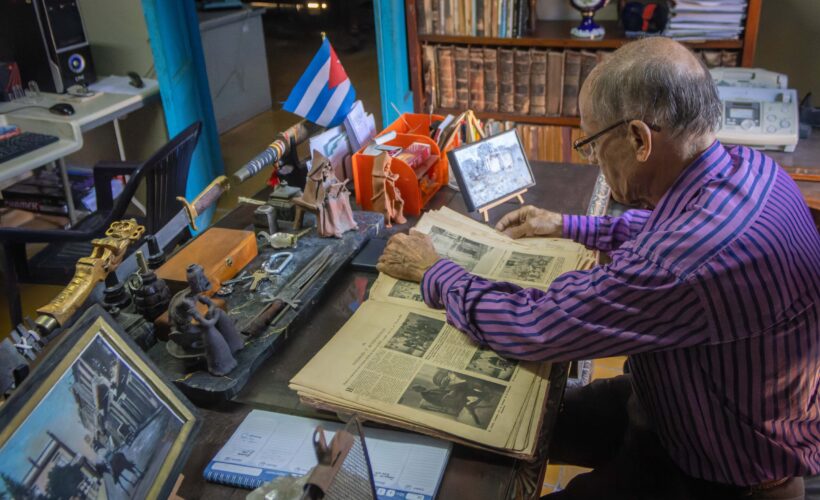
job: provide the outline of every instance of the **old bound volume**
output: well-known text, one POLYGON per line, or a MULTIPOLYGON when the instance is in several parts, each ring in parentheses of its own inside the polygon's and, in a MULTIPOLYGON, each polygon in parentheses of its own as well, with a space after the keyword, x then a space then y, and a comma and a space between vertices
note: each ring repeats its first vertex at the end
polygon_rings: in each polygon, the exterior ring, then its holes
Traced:
POLYGON ((488 112, 494 112, 498 111, 498 78, 497 51, 493 48, 484 48, 483 51, 484 90, 484 109, 488 112))
POLYGON ((598 57, 596 53, 587 51, 581 51, 580 73, 579 84, 579 92, 585 81, 591 72, 593 68, 597 65, 598 61, 598 57))
POLYGON ((456 108, 456 102, 455 78, 454 55, 454 48, 451 46, 438 46, 437 51, 438 59, 437 63, 438 75, 439 105, 444 108, 456 108))
POLYGON ((564 79, 564 52, 560 51, 549 51, 547 57, 547 81, 546 104, 546 111, 548 116, 557 116, 561 114, 564 79))
POLYGON ((515 51, 511 49, 498 48, 498 55, 499 91, 499 111, 505 113, 511 113, 515 112, 514 97, 515 87, 514 89, 515 57, 515 51))
POLYGON ((469 99, 470 85, 469 80, 470 72, 469 49, 465 47, 455 47, 455 70, 456 92, 456 104, 459 109, 469 109, 469 99))
POLYGON ((564 78, 562 110, 562 115, 567 116, 578 116, 578 106, 577 100, 579 89, 581 66, 581 56, 580 52, 568 49, 565 53, 564 78))
POLYGON ((469 83, 470 89, 470 108, 478 112, 484 111, 485 107, 484 84, 483 57, 483 50, 480 48, 471 48, 469 53, 470 69, 470 79, 469 83))
POLYGON ((532 49, 530 53, 531 59, 530 102, 530 114, 542 116, 546 114, 546 79, 547 53, 542 50, 532 49))
MULTIPOLYGON (((371 290, 369 298, 331 340, 289 383, 304 403, 318 408, 360 414, 369 419, 519 458, 531 458, 534 454, 544 413, 550 364, 508 360, 475 344, 464 334, 447 324, 444 311, 427 308, 421 298, 419 285, 380 275, 371 290)), ((474 274, 544 289, 561 273, 591 265, 588 250, 568 240, 539 238, 514 241, 473 220, 447 209, 426 213, 416 226, 418 230, 431 236, 438 252, 474 274)))
POLYGON ((516 113, 525 114, 529 113, 530 103, 530 74, 531 64, 530 51, 526 49, 515 49, 514 63, 515 67, 514 84, 515 91, 514 102, 514 108, 516 113))
POLYGON ((427 44, 422 46, 422 59, 424 94, 425 109, 435 109, 438 105, 436 66, 435 47, 427 44))

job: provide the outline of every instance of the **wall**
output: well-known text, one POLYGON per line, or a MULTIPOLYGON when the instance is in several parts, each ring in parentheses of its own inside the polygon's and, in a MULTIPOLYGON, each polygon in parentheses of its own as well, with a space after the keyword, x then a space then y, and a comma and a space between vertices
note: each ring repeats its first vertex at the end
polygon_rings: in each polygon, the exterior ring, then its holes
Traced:
MULTIPOLYGON (((135 0, 80 0, 79 5, 91 47, 98 78, 110 75, 124 75, 129 71, 135 71, 143 76, 154 77, 153 60, 141 4, 135 0)), ((145 160, 168 140, 161 103, 158 97, 144 108, 132 113, 121 123, 127 160, 145 160)), ((119 160, 112 125, 104 125, 84 134, 84 149, 68 158, 69 165, 91 166, 99 160, 119 160)))
POLYGON ((815 106, 820 105, 820 64, 817 57, 820 52, 820 2, 813 0, 763 0, 759 35, 755 61, 755 66, 783 73, 789 75, 789 86, 797 89, 800 98, 809 92, 813 92, 815 106))

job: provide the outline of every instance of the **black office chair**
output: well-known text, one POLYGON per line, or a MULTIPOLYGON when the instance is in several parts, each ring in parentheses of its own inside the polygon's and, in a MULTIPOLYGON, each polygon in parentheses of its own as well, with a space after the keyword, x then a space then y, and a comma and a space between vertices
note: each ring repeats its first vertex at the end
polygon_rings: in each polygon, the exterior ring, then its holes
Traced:
POLYGON ((182 208, 176 198, 185 194, 190 163, 201 129, 201 123, 197 122, 185 129, 161 148, 145 162, 100 162, 94 166, 93 171, 97 205, 97 211, 87 217, 70 230, 39 230, 20 228, 0 227, 0 240, 4 255, 3 269, 5 273, 12 324, 16 324, 23 320, 18 282, 56 284, 67 284, 73 275, 77 260, 90 254, 92 249, 91 240, 102 236, 112 222, 124 218, 127 209, 141 181, 146 179, 146 217, 136 217, 146 228, 146 234, 152 234, 165 225, 182 208), (111 179, 124 175, 130 176, 120 195, 115 200, 112 194, 111 179), (25 245, 31 243, 49 243, 47 247, 27 261, 25 245))

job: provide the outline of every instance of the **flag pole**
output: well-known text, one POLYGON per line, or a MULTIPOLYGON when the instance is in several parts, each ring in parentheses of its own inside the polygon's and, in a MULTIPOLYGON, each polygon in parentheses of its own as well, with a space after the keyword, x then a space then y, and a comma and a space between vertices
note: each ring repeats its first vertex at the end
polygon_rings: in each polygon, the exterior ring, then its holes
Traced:
POLYGON ((326 38, 326 34, 325 32, 321 32, 321 37, 323 42, 326 38))

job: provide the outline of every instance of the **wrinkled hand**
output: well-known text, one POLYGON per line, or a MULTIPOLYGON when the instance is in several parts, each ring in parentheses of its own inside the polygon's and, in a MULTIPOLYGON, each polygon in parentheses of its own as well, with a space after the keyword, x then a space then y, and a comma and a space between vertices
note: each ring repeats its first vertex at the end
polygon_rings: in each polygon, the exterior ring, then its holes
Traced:
POLYGON ((400 233, 391 237, 377 264, 377 269, 395 278, 415 282, 421 282, 425 272, 437 262, 440 258, 432 244, 430 237, 412 229, 409 235, 400 233))
POLYGON ((506 214, 494 228, 515 239, 526 237, 542 236, 543 237, 560 237, 562 234, 563 218, 561 214, 534 207, 529 205, 506 214))

